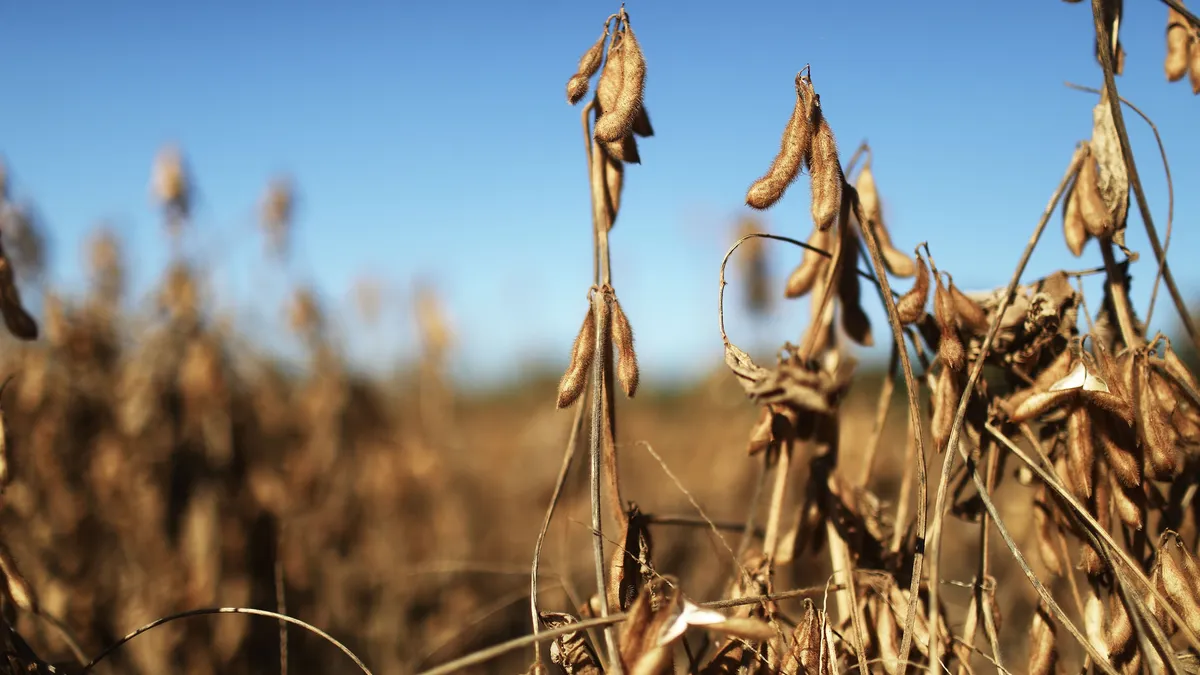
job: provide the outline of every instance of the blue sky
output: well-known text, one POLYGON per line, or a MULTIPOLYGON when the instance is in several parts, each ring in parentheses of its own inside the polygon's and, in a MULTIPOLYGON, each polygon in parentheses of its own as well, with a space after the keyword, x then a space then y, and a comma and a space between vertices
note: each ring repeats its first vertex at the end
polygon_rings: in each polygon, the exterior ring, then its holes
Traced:
MULTIPOLYGON (((392 287, 386 323, 370 331, 347 308, 335 310, 340 333, 357 360, 387 364, 414 351, 408 292, 418 277, 437 283, 458 336, 457 371, 466 378, 489 383, 518 374, 535 359, 564 362, 583 313, 591 272, 589 207, 578 110, 565 103, 564 82, 618 3, 593 1, 376 3, 222 2, 4 3, 0 8, 0 61, 3 65, 0 150, 13 172, 15 198, 33 200, 51 230, 55 284, 75 289, 82 285, 81 244, 98 219, 109 219, 123 234, 133 266, 133 291, 143 294, 160 275, 169 253, 147 189, 151 159, 162 142, 176 141, 184 148, 202 193, 190 245, 213 267, 223 304, 240 306, 244 329, 286 348, 278 304, 289 282, 314 282, 328 305, 346 306, 354 279, 369 273, 392 287), (286 272, 264 264, 253 212, 267 179, 281 170, 293 174, 302 192, 293 259, 286 272)), ((646 103, 658 135, 641 143, 642 165, 629 168, 621 217, 612 235, 615 287, 634 328, 647 387, 701 374, 721 357, 715 317, 717 269, 749 184, 768 167, 794 99, 792 76, 807 63, 844 153, 866 138, 875 150, 874 169, 896 242, 905 249, 928 239, 939 262, 966 289, 1003 285, 1078 141, 1089 136, 1094 97, 1065 89, 1063 80, 1099 85, 1087 5, 1045 1, 1001 6, 967 2, 820 2, 673 3, 634 0, 627 5, 648 61, 646 103)), ((1200 166, 1200 101, 1184 82, 1168 84, 1163 75, 1165 6, 1151 0, 1127 4, 1122 37, 1128 56, 1120 90, 1155 119, 1168 146, 1178 197, 1173 255, 1180 284, 1196 297, 1200 166)), ((789 302, 757 329, 737 310, 727 317, 734 340, 794 340, 807 316, 806 302, 789 302)), ((1166 220, 1166 189, 1153 139, 1141 121, 1129 116, 1134 148, 1160 231, 1166 220)), ((804 238, 810 229, 806 177, 765 217, 769 231, 804 238)), ((1094 243, 1079 262, 1066 253, 1057 216, 1028 274, 1100 264, 1094 243)), ((781 281, 799 252, 780 244, 769 249, 781 281)), ((1135 268, 1134 300, 1144 306, 1153 271, 1146 263, 1135 268)), ((1128 243, 1147 258, 1152 255, 1135 212, 1128 243)), ((883 311, 870 304, 878 343, 887 344, 883 311)), ((1155 323, 1173 329, 1171 311, 1157 311, 1155 323)))

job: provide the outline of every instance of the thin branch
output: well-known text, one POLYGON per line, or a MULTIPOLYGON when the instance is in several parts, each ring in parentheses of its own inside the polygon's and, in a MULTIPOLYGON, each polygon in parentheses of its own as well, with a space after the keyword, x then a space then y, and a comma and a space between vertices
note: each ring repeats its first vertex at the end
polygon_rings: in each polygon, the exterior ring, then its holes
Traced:
MULTIPOLYGON (((1019 260, 999 307, 995 311, 987 334, 981 346, 979 355, 972 365, 964 391, 959 401, 948 439, 944 460, 934 508, 933 549, 930 553, 930 569, 931 579, 929 595, 930 625, 936 626, 936 613, 938 609, 939 582, 936 576, 940 561, 943 516, 946 504, 946 489, 949 482, 967 408, 986 361, 988 352, 997 336, 1004 315, 1015 298, 1015 293, 1028 262, 1037 245, 1046 226, 1072 177, 1078 172, 1083 159, 1082 150, 1077 148, 1062 179, 1052 195, 1019 260)), ((940 646, 934 638, 936 631, 931 630, 929 649, 932 663, 937 659, 932 657, 940 652, 940 646)))
MULTIPOLYGON (((912 575, 910 583, 910 597, 899 656, 899 662, 907 662, 911 647, 913 627, 915 623, 925 546, 927 510, 927 480, 922 426, 919 404, 919 391, 906 348, 903 327, 900 321, 887 276, 880 244, 872 222, 865 217, 856 189, 844 183, 843 190, 850 194, 854 214, 860 224, 878 281, 899 356, 907 390, 910 423, 916 443, 918 478, 917 540, 914 549, 912 575)), ((936 633, 936 621, 930 631, 936 633)))
POLYGON ((92 670, 97 664, 126 643, 144 633, 161 625, 181 619, 204 615, 223 614, 242 614, 265 617, 297 625, 315 634, 335 646, 350 658, 364 674, 372 675, 371 671, 358 656, 342 643, 318 628, 293 617, 266 610, 237 607, 217 607, 196 609, 178 613, 157 619, 135 630, 108 647, 81 669, 78 675, 83 675, 92 670))
MULTIPOLYGON (((1162 270, 1164 280, 1186 331, 1196 347, 1200 350, 1200 334, 1196 329, 1186 303, 1176 284, 1154 225, 1147 199, 1138 174, 1121 107, 1119 94, 1115 82, 1111 50, 1106 47, 1111 38, 1108 28, 1103 19, 1102 0, 1092 0, 1092 7, 1101 64, 1104 72, 1105 85, 1115 128, 1119 138, 1122 152, 1144 225, 1153 250, 1162 270)), ((1174 6, 1174 0, 1163 0, 1174 6)), ((1193 20, 1195 15, 1185 14, 1193 20)))
MULTIPOLYGON (((541 552, 545 537, 548 531, 577 448, 578 437, 582 427, 584 405, 581 400, 576 406, 575 414, 563 459, 551 498, 540 530, 536 540, 530 580, 530 604, 533 633, 536 637, 540 628, 540 620, 538 608, 538 575, 541 552)), ((542 662, 540 642, 535 644, 535 662, 542 662)))
POLYGON ((1177 0, 1160 0, 1165 4, 1172 8, 1190 22, 1195 29, 1200 30, 1200 17, 1190 12, 1182 3, 1177 0))

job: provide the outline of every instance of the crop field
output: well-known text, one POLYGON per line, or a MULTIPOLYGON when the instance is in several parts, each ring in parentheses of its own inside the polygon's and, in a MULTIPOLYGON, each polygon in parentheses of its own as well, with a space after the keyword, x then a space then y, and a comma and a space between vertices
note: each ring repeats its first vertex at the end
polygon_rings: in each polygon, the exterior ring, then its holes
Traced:
MULTIPOLYGON (((955 284, 974 264, 915 223, 890 228, 888 182, 906 161, 839 133, 839 108, 823 63, 798 63, 776 86, 795 104, 775 111, 779 144, 753 147, 761 169, 740 179, 738 214, 722 224, 722 253, 711 258, 712 322, 678 329, 709 333, 715 358, 701 377, 670 387, 646 378, 641 326, 619 260, 639 204, 626 193, 656 167, 641 157, 671 130, 651 116, 659 79, 635 1, 558 31, 578 38, 578 52, 541 55, 570 69, 561 112, 582 130, 553 141, 577 149, 587 196, 565 226, 591 253, 589 273, 560 283, 578 285, 575 311, 541 317, 576 333, 537 369, 493 387, 464 385, 453 307, 435 283, 418 286, 404 302, 419 349, 401 368, 359 368, 339 335, 340 316, 372 323, 386 298, 365 282, 347 307, 335 307, 312 283, 289 277, 284 314, 293 358, 280 357, 216 307, 214 273, 190 239, 204 173, 192 171, 186 146, 167 143, 146 162, 167 265, 144 299, 130 297, 135 261, 122 231, 97 227, 83 243, 82 285, 66 290, 49 281, 45 225, 9 197, 22 166, 0 164, 0 377, 0 603, 5 626, 0 673, 509 673, 586 675, 916 673, 1200 673, 1200 335, 1193 288, 1176 280, 1175 268, 1194 265, 1197 251, 1171 247, 1177 209, 1195 214, 1196 186, 1171 182, 1172 163, 1194 177, 1197 156, 1179 153, 1123 89, 1128 62, 1161 59, 1174 105, 1200 121, 1200 19, 1178 0, 1074 1, 1067 6, 1093 39, 1096 88, 1078 86, 1077 133, 1036 161, 1063 164, 1025 222, 1003 233, 1025 249, 982 291, 955 284), (1126 53, 1121 38, 1126 12, 1134 31, 1165 18, 1161 53, 1126 53), (745 324, 792 300, 806 303, 798 322, 745 324), (1029 261, 1049 249, 1076 265, 1034 273, 1029 261), (781 205, 799 205, 779 227, 766 226, 781 205), (1165 176, 1166 204, 1143 186, 1165 176), (781 254, 794 267, 773 274, 781 254)), ((267 269, 292 255, 300 185, 282 173, 265 187, 256 211, 267 269)), ((561 106, 562 88, 535 88, 561 106)))

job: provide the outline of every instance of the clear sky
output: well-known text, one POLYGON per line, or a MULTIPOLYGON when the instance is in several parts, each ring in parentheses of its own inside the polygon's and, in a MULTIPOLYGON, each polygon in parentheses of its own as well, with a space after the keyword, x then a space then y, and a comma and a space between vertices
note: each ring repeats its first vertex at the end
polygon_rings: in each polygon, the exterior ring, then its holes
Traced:
MULTIPOLYGON (((169 254, 147 187, 151 160, 162 142, 182 144, 201 192, 193 243, 213 265, 224 302, 240 305, 246 328, 272 340, 282 326, 278 305, 287 278, 311 280, 337 312, 340 332, 358 360, 387 363, 414 349, 407 294, 418 277, 437 283, 458 336, 457 372, 486 383, 517 374, 534 358, 564 362, 584 312, 591 271, 589 205, 578 111, 565 102, 565 81, 618 3, 587 0, 520 2, 3 2, 0 10, 0 151, 12 169, 14 198, 33 200, 51 231, 55 284, 77 288, 82 281, 80 245, 97 220, 108 219, 122 231, 133 266, 133 291, 143 293, 160 274, 169 254), (289 277, 263 263, 253 212, 267 179, 290 171, 303 192, 289 277), (346 308, 353 281, 366 273, 396 288, 387 323, 371 333, 346 308)), ((925 239, 962 288, 1004 285, 1076 142, 1090 136, 1092 96, 1065 89, 1064 80, 1099 85, 1088 4, 934 2, 632 2, 627 7, 648 60, 646 101, 657 135, 641 143, 642 165, 628 169, 625 200, 612 238, 615 287, 635 330, 646 385, 700 374, 721 357, 715 316, 717 269, 748 186, 769 164, 794 101, 793 76, 807 63, 844 153, 868 138, 875 151, 874 169, 896 243, 906 249, 925 239)), ((1155 119, 1168 146, 1178 198, 1172 259, 1180 282, 1193 298, 1200 287, 1199 251, 1200 103, 1185 81, 1168 85, 1163 72, 1166 8, 1154 0, 1128 2, 1121 36, 1128 55, 1120 90, 1155 119)), ((1160 232, 1166 221, 1166 191, 1156 147, 1144 123, 1130 115, 1131 137, 1160 232)), ((728 318, 733 339, 795 340, 808 313, 805 302, 790 302, 758 329, 735 309, 728 318)), ((804 238, 810 230, 806 177, 765 218, 770 231, 804 238)), ((1078 262, 1066 252, 1057 215, 1028 275, 1100 264, 1094 242, 1078 262)), ((770 247, 780 281, 798 259, 799 252, 781 244, 770 247)), ((1134 301, 1144 307, 1153 268, 1135 267, 1134 301)), ((1129 246, 1152 257, 1135 209, 1130 218, 1129 246)), ((878 343, 887 344, 883 311, 869 303, 878 343)), ((1172 313, 1163 306, 1154 323, 1173 329, 1172 313)))

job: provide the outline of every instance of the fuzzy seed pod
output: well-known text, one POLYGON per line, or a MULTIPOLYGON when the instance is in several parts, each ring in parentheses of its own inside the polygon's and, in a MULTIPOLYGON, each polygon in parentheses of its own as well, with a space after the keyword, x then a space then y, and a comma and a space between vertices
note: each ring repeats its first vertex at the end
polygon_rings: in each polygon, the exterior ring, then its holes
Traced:
MULTIPOLYGON (((1167 544, 1160 546, 1159 557, 1162 562, 1162 579, 1164 594, 1174 607, 1190 630, 1200 633, 1200 595, 1186 572, 1174 558, 1167 544)), ((1186 556, 1186 551, 1177 539, 1173 548, 1182 551, 1186 556)))
POLYGON ((595 74, 601 65, 605 41, 608 36, 607 25, 604 32, 599 38, 583 55, 580 59, 576 73, 568 81, 567 90, 569 103, 573 105, 578 103, 587 92, 589 79, 595 74))
POLYGON ((1076 485, 1081 489, 1081 493, 1077 495, 1081 500, 1091 496, 1093 490, 1091 478, 1095 461, 1092 421, 1086 406, 1077 403, 1072 408, 1067 419, 1068 443, 1068 465, 1076 480, 1076 485))
POLYGON ((1146 360, 1138 358, 1134 396, 1137 428, 1145 453, 1148 468, 1156 480, 1172 480, 1182 467, 1183 459, 1178 447, 1178 437, 1175 429, 1170 423, 1169 413, 1163 409, 1151 386, 1151 369, 1146 360))
POLYGON ((936 377, 931 405, 932 409, 931 434, 936 450, 940 453, 946 449, 953 422, 961 393, 958 378, 954 370, 944 366, 936 377))
POLYGON ((1055 576, 1062 576, 1066 568, 1056 544, 1056 530, 1057 526, 1049 514, 1050 504, 1045 497, 1045 492, 1044 488, 1039 491, 1039 496, 1034 505, 1033 511, 1035 527, 1037 532, 1037 542, 1039 554, 1048 572, 1055 576))
POLYGON ((940 359, 949 367, 955 370, 962 370, 965 366, 965 352, 957 328, 957 316, 952 297, 944 285, 939 274, 935 276, 936 287, 934 300, 935 320, 940 329, 941 335, 938 346, 940 359))
POLYGON ((1130 529, 1136 531, 1141 530, 1145 523, 1146 500, 1145 494, 1141 487, 1132 488, 1126 487, 1115 482, 1117 480, 1114 473, 1113 497, 1116 513, 1124 525, 1130 529))
MULTIPOLYGON (((1111 530, 1111 483, 1104 475, 1094 482, 1092 497, 1090 503, 1093 515, 1103 530, 1107 531, 1111 530)), ((1091 579, 1095 579, 1105 572, 1106 566, 1098 551, 1093 548, 1091 542, 1085 541, 1082 546, 1080 566, 1091 579)))
POLYGON ((1193 94, 1200 94, 1200 37, 1193 37, 1189 50, 1189 77, 1192 88, 1193 94))
POLYGON ((1075 190, 1075 181, 1073 181, 1063 201, 1063 220, 1064 238, 1068 248, 1075 257, 1080 257, 1087 242, 1091 236, 1088 232, 1080 211, 1079 198, 1075 190))
POLYGON ((874 343, 869 320, 861 305, 861 285, 854 262, 857 257, 853 254, 858 251, 857 235, 853 229, 846 227, 841 230, 841 246, 844 253, 837 289, 838 297, 841 303, 841 312, 842 326, 848 336, 857 343, 864 346, 873 346, 874 343))
POLYGON ((577 104, 586 94, 589 88, 589 77, 576 73, 569 78, 566 89, 568 102, 573 105, 577 104))
POLYGON ((612 320, 610 324, 610 333, 613 344, 617 350, 616 375, 619 383, 627 396, 631 398, 635 395, 639 380, 639 375, 632 330, 627 318, 615 296, 612 299, 612 320))
POLYGON ((811 90, 805 90, 802 86, 801 78, 797 77, 796 88, 796 102, 791 116, 784 130, 779 151, 767 173, 752 184, 746 195, 746 204, 756 209, 766 209, 776 203, 799 174, 802 161, 808 153, 812 137, 812 126, 810 118, 813 110, 811 90))
POLYGON ((643 53, 630 25, 626 19, 623 34, 618 47, 621 52, 623 61, 620 86, 613 107, 604 110, 604 116, 595 124, 594 135, 600 141, 615 142, 631 134, 634 120, 642 104, 646 71, 646 65, 643 53))
POLYGON ((1108 635, 1106 637, 1108 657, 1116 663, 1124 663, 1132 657, 1135 646, 1133 628, 1125 606, 1115 589, 1110 595, 1110 611, 1108 635))
POLYGON ((963 329, 975 335, 985 335, 990 327, 986 313, 979 303, 962 293, 951 280, 949 284, 949 290, 951 298, 959 324, 963 329))
POLYGON ((1078 195, 1080 213, 1088 233, 1097 239, 1106 240, 1115 233, 1116 227, 1112 214, 1102 196, 1099 187, 1099 172, 1096 158, 1091 154, 1090 149, 1085 156, 1075 184, 1074 194, 1078 195))
POLYGON ((902 296, 896 304, 898 318, 902 324, 911 324, 920 319, 925 313, 925 307, 928 300, 930 281, 930 273, 927 265, 917 250, 916 255, 916 277, 914 285, 902 296))
MULTIPOLYGON (((879 241, 885 264, 889 272, 898 277, 905 278, 913 276, 917 272, 914 260, 901 251, 895 248, 883 219, 879 196, 869 160, 860 172, 855 185, 864 215, 874 226, 876 235, 879 241)), ((863 227, 868 226, 867 222, 859 224, 863 227)))
MULTIPOLYGON (((1173 620, 1167 612, 1164 604, 1159 601, 1155 594, 1149 592, 1146 599, 1147 609, 1169 637, 1175 632, 1175 626, 1173 620)), ((1162 544, 1158 547, 1149 577, 1150 584, 1163 596, 1168 598, 1162 576, 1163 555, 1168 555, 1166 545, 1162 544)))
POLYGON ((1093 416, 1093 433, 1096 441, 1100 446, 1113 476, 1119 485, 1132 489, 1141 487, 1143 479, 1143 461, 1134 438, 1128 427, 1108 415, 1101 413, 1093 416))
POLYGON ((1169 82, 1180 81, 1188 70, 1189 54, 1189 47, 1192 40, 1186 19, 1173 8, 1168 7, 1168 18, 1166 36, 1167 52, 1164 65, 1167 78, 1169 82))
POLYGON ((1056 643, 1056 628, 1047 608, 1041 603, 1032 618, 1029 635, 1030 653, 1027 671, 1030 675, 1053 675, 1057 672, 1058 654, 1056 643))
POLYGON ((557 403, 557 408, 562 409, 571 405, 582 394, 588 375, 588 370, 595 356, 595 343, 596 321, 594 309, 590 304, 588 311, 573 345, 571 360, 560 382, 557 403))
MULTIPOLYGON (((829 258, 813 251, 805 249, 800 263, 787 279, 784 294, 787 298, 795 298, 802 297, 810 291, 817 279, 823 275, 829 263, 829 258)), ((808 245, 828 252, 832 239, 832 233, 814 228, 808 239, 808 245)))
POLYGON ((1200 383, 1174 351, 1170 343, 1167 342, 1164 350, 1163 357, 1164 366, 1165 370, 1175 378, 1195 390, 1200 392, 1200 383))
POLYGON ((822 111, 818 106, 814 106, 813 121, 814 130, 807 160, 811 175, 811 185, 812 197, 811 210, 815 227, 822 230, 830 228, 837 218, 842 198, 842 186, 844 181, 834 135, 822 111))

